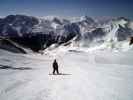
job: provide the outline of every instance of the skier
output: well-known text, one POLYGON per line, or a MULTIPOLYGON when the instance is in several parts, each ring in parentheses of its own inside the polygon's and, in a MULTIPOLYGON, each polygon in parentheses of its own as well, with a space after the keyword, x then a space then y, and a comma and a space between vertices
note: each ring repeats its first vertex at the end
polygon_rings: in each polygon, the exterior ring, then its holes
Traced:
POLYGON ((53 63, 53 73, 54 75, 56 71, 57 74, 59 74, 58 65, 57 60, 56 62, 56 58, 53 63))

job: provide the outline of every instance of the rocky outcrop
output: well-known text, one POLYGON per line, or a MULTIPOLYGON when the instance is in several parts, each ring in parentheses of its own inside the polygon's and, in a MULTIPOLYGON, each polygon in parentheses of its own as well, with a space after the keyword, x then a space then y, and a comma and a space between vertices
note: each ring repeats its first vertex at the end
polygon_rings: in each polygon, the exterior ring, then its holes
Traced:
POLYGON ((133 36, 132 38, 131 36, 129 45, 132 45, 133 43, 133 36))
POLYGON ((9 39, 8 39, 1 37, 0 38, 0 48, 5 50, 10 51, 16 53, 21 53, 26 54, 26 51, 20 46, 14 42, 9 39))

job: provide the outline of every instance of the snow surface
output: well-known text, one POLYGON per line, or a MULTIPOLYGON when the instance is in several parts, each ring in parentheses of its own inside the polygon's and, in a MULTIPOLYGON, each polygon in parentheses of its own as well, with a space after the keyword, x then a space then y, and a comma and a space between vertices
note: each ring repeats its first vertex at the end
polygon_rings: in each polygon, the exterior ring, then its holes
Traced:
POLYGON ((75 52, 73 51, 69 52, 63 51, 44 53, 44 55, 36 54, 30 54, 26 55, 18 54, 14 54, 0 49, 0 65, 6 65, 14 67, 19 69, 0 69, 0 100, 132 100, 133 96, 133 66, 132 68, 133 63, 132 58, 133 60, 133 51, 121 52, 102 51, 88 52, 75 52), (52 67, 51 65, 54 58, 57 58, 59 65, 60 72, 67 75, 49 75, 49 73, 52 73, 52 67), (23 67, 32 68, 28 70, 18 70, 23 67))

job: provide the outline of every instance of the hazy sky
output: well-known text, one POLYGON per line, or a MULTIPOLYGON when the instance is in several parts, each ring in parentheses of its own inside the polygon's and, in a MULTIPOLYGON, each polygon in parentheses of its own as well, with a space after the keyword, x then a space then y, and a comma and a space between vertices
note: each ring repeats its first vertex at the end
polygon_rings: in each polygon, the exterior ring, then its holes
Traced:
POLYGON ((92 16, 120 16, 133 18, 133 0, 0 0, 0 16, 5 16, 11 14, 25 14, 39 16, 46 16, 50 15, 63 16, 81 16, 85 15, 92 16))

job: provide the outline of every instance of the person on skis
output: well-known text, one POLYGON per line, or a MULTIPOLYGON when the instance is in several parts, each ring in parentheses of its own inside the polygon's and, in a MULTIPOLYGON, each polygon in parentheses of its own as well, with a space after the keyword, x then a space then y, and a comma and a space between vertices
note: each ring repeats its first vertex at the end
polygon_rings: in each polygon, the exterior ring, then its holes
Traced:
POLYGON ((53 63, 53 73, 54 75, 56 71, 57 74, 59 74, 58 65, 57 60, 56 62, 56 58, 53 63))

